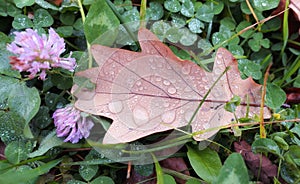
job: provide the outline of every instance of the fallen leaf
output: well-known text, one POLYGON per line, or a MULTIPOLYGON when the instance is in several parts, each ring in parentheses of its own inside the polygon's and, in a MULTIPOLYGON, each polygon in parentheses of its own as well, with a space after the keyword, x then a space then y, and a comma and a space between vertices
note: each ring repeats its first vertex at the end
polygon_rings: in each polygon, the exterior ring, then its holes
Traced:
POLYGON ((300 103, 300 88, 287 88, 289 89, 285 89, 287 99, 286 97, 286 103, 289 104, 296 104, 300 103))
MULTIPOLYGON (((165 168, 182 173, 186 175, 190 176, 190 173, 186 164, 186 163, 183 158, 179 157, 171 157, 173 158, 168 158, 161 161, 160 162, 161 167, 165 168)), ((181 184, 187 183, 186 182, 186 181, 182 179, 175 177, 176 183, 181 184)))
POLYGON ((0 143, 0 160, 5 160, 6 159, 4 153, 6 146, 1 140, 0 143))
POLYGON ((133 167, 130 177, 131 178, 126 179, 125 184, 134 184, 138 183, 149 184, 154 184, 158 183, 156 181, 156 174, 154 173, 148 176, 144 176, 140 175, 133 167))
POLYGON ((300 20, 300 1, 298 0, 290 0, 289 8, 291 8, 294 12, 298 19, 299 22, 300 20))
POLYGON ((49 2, 57 6, 60 6, 63 1, 64 0, 46 0, 49 2))
POLYGON ((270 161, 269 158, 261 154, 254 154, 251 149, 251 146, 245 141, 241 141, 239 142, 234 142, 234 147, 235 151, 240 153, 243 157, 248 167, 256 177, 259 177, 259 180, 266 184, 272 183, 273 179, 273 178, 277 176, 277 166, 270 161))
MULTIPOLYGON (((291 35, 298 31, 299 35, 300 33, 300 28, 299 24, 300 18, 300 1, 298 0, 290 0, 288 6, 290 10, 287 11, 289 11, 288 24, 289 31, 289 35, 291 35)), ((280 1, 277 8, 272 12, 272 16, 273 15, 277 14, 286 10, 285 9, 286 0, 280 0, 280 1)), ((279 16, 283 23, 283 16, 284 14, 279 15, 279 16)), ((294 47, 297 45, 293 45, 294 47)))
MULTIPOLYGON (((190 173, 186 164, 183 158, 179 157, 173 157, 171 158, 167 158, 163 160, 160 161, 160 166, 164 168, 184 174, 188 176, 190 176, 190 173)), ((135 167, 133 167, 130 177, 130 178, 127 179, 125 183, 127 184, 138 183, 143 183, 150 184, 157 183, 155 170, 152 175, 147 176, 143 176, 136 172, 135 167)), ((176 181, 176 183, 181 184, 183 184, 187 182, 183 179, 179 179, 181 178, 174 177, 176 181)))
MULTIPOLYGON (((122 49, 114 48, 98 45, 93 45, 91 49, 98 66, 78 73, 76 75, 90 79, 92 83, 96 84, 96 88, 92 90, 81 88, 77 85, 73 86, 72 92, 77 98, 75 105, 78 109, 92 114, 104 116, 112 119, 113 121, 106 134, 103 140, 103 144, 108 144, 121 143, 133 141, 151 134, 185 126, 189 123, 193 114, 209 89, 226 68, 230 66, 230 69, 220 80, 210 93, 199 111, 191 123, 193 133, 210 128, 219 127, 230 123, 235 118, 233 114, 224 110, 223 106, 235 95, 240 96, 242 100, 241 105, 236 109, 236 117, 245 117, 247 106, 247 95, 249 98, 250 117, 259 112, 261 96, 261 85, 257 84, 250 78, 241 80, 236 61, 230 52, 223 48, 218 49, 212 73, 207 72, 191 61, 186 60, 182 60, 176 57, 169 48, 165 45, 152 33, 146 29, 139 29, 138 38, 142 52, 135 52, 122 49)), ((199 141, 213 136, 220 128, 194 136, 194 139, 199 141)), ((266 107, 263 114, 266 118, 270 117, 270 111, 266 107)))

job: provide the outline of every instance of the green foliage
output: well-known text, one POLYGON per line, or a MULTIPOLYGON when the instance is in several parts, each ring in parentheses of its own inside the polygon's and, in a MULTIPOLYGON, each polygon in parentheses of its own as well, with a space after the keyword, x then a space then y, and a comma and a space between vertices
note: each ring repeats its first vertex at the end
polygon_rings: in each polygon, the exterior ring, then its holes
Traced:
POLYGON ((7 159, 10 163, 15 164, 19 164, 21 160, 22 161, 28 158, 28 154, 31 150, 31 146, 30 142, 24 143, 26 142, 20 141, 13 141, 6 145, 5 152, 4 152, 7 159))
POLYGON ((176 183, 175 179, 171 176, 167 174, 164 174, 163 177, 164 183, 171 184, 176 184, 176 183))
POLYGON ((89 43, 91 43, 102 34, 107 31, 115 28, 119 25, 119 21, 118 19, 106 3, 105 1, 101 0, 97 0, 95 1, 94 1, 89 10, 86 20, 84 24, 84 30, 86 38, 87 39, 89 43))
POLYGON ((59 163, 60 163, 61 159, 57 159, 46 163, 41 163, 41 166, 39 166, 33 169, 31 167, 24 165, 20 167, 13 168, 6 170, 0 172, 0 183, 14 184, 15 183, 34 182, 37 178, 39 176, 48 172, 49 172, 50 169, 54 167, 59 163))
POLYGON ((219 174, 222 164, 217 152, 214 151, 208 148, 207 148, 203 150, 198 150, 189 146, 188 145, 188 150, 187 154, 191 165, 192 165, 194 171, 196 172, 199 177, 206 181, 211 183, 212 182, 216 181, 217 178, 219 174))
POLYGON ((255 33, 253 34, 253 38, 249 40, 248 44, 251 49, 255 52, 259 51, 261 47, 268 48, 270 47, 270 43, 269 39, 263 39, 263 34, 259 32, 260 33, 255 33))
POLYGON ((224 106, 225 110, 226 110, 233 113, 236 109, 238 105, 239 106, 241 102, 241 98, 238 96, 233 96, 235 97, 231 98, 231 100, 225 104, 225 108, 224 106))
POLYGON ((300 181, 300 161, 299 163, 300 155, 300 146, 294 145, 290 147, 289 151, 284 154, 284 161, 282 165, 282 170, 281 168, 280 174, 283 179, 289 183, 296 183, 300 181))
POLYGON ((14 0, 15 5, 19 8, 22 8, 26 6, 30 6, 34 4, 35 1, 33 0, 14 0))
POLYGON ((40 143, 40 144, 39 148, 35 151, 31 153, 28 154, 28 157, 34 158, 33 157, 41 156, 51 149, 57 146, 59 146, 63 144, 64 143, 62 139, 58 138, 55 131, 52 131, 45 137, 43 139, 40 143))
MULTIPOLYGON (((12 32, 32 28, 43 34, 52 26, 66 42, 66 56, 72 51, 77 61, 77 72, 88 68, 87 43, 97 43, 114 47, 121 45, 138 52, 135 35, 140 25, 140 8, 138 4, 133 4, 131 0, 81 0, 84 12, 80 12, 78 1, 65 0, 58 6, 46 0, 2 0, 0 4, 0 81, 0 137, 5 146, 4 156, 6 160, 0 162, 0 183, 73 183, 124 183, 125 178, 120 177, 119 173, 124 173, 124 166, 108 158, 94 150, 85 150, 93 147, 84 140, 78 144, 65 143, 62 138, 57 137, 52 117, 53 112, 74 100, 69 91, 74 83, 89 89, 95 89, 95 84, 64 70, 54 69, 47 73, 47 80, 28 79, 26 73, 11 69, 10 60, 11 53, 6 50, 6 45, 12 41, 14 36, 12 32), (83 18, 81 13, 86 13, 85 23, 83 18)), ((180 150, 175 156, 188 156, 188 168, 193 170, 191 178, 186 176, 188 184, 200 183, 199 177, 209 183, 248 183, 260 179, 250 178, 242 157, 236 153, 229 153, 239 130, 239 139, 252 140, 252 151, 267 156, 279 169, 280 176, 288 183, 299 183, 300 124, 293 119, 300 117, 300 109, 298 103, 288 108, 281 108, 287 99, 283 88, 300 87, 300 58, 298 32, 292 32, 288 23, 293 13, 284 12, 284 18, 276 17, 256 25, 253 11, 260 21, 270 16, 278 5, 279 0, 249 0, 253 13, 244 0, 209 0, 205 1, 187 0, 148 0, 146 10, 147 25, 162 41, 167 42, 174 53, 181 58, 203 63, 203 68, 210 68, 213 61, 210 57, 211 53, 220 47, 226 47, 237 58, 239 70, 242 78, 252 77, 258 83, 263 84, 263 76, 269 64, 273 63, 266 88, 265 104, 279 117, 272 117, 269 121, 280 120, 284 122, 265 125, 268 133, 265 139, 255 137, 256 126, 233 127, 233 135, 226 130, 219 133, 210 148, 199 150, 189 143, 186 150, 180 150), (223 166, 220 160, 225 160, 223 166)), ((147 178, 156 171, 158 182, 176 183, 173 176, 165 173, 154 157, 154 164, 132 166, 134 171, 147 178)), ((119 155, 124 150, 117 147, 103 148, 98 149, 106 149, 120 158, 116 161, 126 163, 139 157, 133 154, 126 158, 119 155)), ((242 103, 238 97, 234 96, 225 106, 226 111, 233 112, 242 103)), ((256 122, 257 118, 251 119, 246 117, 247 123, 256 122)), ((106 129, 110 124, 108 120, 104 120, 106 129)))
POLYGON ((241 155, 237 153, 233 153, 229 155, 229 156, 225 161, 220 171, 220 173, 217 179, 214 183, 219 184, 235 183, 244 184, 248 184, 249 182, 249 178, 247 168, 245 164, 241 155))
POLYGON ((23 130, 25 126, 25 120, 18 114, 14 112, 6 112, 0 111, 0 130, 1 140, 6 144, 7 144, 13 141, 20 140, 24 139, 23 130))
POLYGON ((98 170, 98 166, 96 165, 81 165, 79 169, 79 173, 82 178, 86 181, 90 181, 96 174, 98 170))
POLYGON ((144 165, 135 165, 134 168, 137 173, 142 176, 148 176, 152 174, 153 174, 153 164, 146 164, 144 165))
POLYGON ((266 105, 273 109, 278 108, 285 102, 286 98, 285 92, 279 87, 277 85, 273 84, 267 84, 266 95, 266 105))
POLYGON ((251 61, 247 59, 239 59, 238 61, 239 65, 239 69, 241 73, 243 78, 246 78, 251 77, 258 80, 262 78, 261 66, 258 64, 251 61))
POLYGON ((39 28, 44 27, 50 27, 53 23, 54 21, 52 17, 48 12, 47 10, 41 9, 37 9, 34 13, 34 17, 33 22, 35 27, 39 28))
POLYGON ((104 183, 107 184, 114 184, 114 181, 110 178, 106 176, 100 176, 98 177, 91 182, 89 183, 92 184, 104 183))
POLYGON ((264 11, 272 9, 277 7, 279 3, 279 0, 254 0, 253 3, 254 8, 258 10, 259 11, 264 11))
POLYGON ((32 22, 27 16, 20 14, 16 16, 15 15, 12 25, 15 29, 23 29, 31 27, 33 27, 33 23, 32 22))
POLYGON ((275 154, 279 156, 281 156, 280 149, 276 142, 271 139, 264 138, 260 138, 256 140, 252 143, 252 149, 254 153, 257 153, 261 152, 266 153, 271 153, 275 154))

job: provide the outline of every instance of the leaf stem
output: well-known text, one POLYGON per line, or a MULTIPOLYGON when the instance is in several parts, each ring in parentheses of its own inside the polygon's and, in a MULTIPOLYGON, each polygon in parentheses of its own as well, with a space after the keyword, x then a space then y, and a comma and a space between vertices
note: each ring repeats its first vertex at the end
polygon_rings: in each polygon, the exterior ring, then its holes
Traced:
POLYGON ((199 182, 204 184, 205 182, 202 180, 198 178, 191 176, 178 172, 177 171, 165 168, 162 168, 162 171, 167 174, 169 174, 178 178, 185 180, 193 179, 194 180, 199 181, 199 182))
POLYGON ((143 0, 141 1, 140 14, 140 28, 145 28, 146 26, 145 19, 146 21, 146 10, 147 0, 143 0))
POLYGON ((154 154, 151 154, 155 165, 155 167, 157 178, 157 183, 162 184, 164 184, 163 173, 162 169, 157 159, 154 154))
MULTIPOLYGON (((176 142, 170 144, 162 145, 164 146, 155 147, 147 149, 141 150, 122 150, 123 153, 134 154, 141 154, 150 153, 162 150, 168 148, 174 147, 176 146, 183 145, 188 142, 192 140, 190 139, 186 139, 188 140, 184 140, 176 142)), ((185 138, 187 136, 181 136, 185 138)))
POLYGON ((256 21, 256 22, 258 25, 258 30, 260 31, 261 24, 260 24, 259 20, 254 11, 254 10, 251 5, 249 1, 250 0, 246 0, 247 5, 253 16, 256 21))
MULTIPOLYGON (((90 44, 87 39, 86 41, 88 53, 88 59, 89 57, 88 62, 88 68, 92 68, 92 63, 93 61, 91 52, 90 48, 90 44)), ((79 9, 81 16, 83 24, 85 23, 85 18, 86 18, 83 7, 81 1, 82 0, 77 0, 77 4, 78 2, 79 9)))
POLYGON ((288 12, 289 7, 288 9, 289 4, 289 0, 286 0, 285 6, 285 10, 287 11, 284 12, 283 19, 283 31, 282 29, 283 33, 283 45, 281 49, 280 56, 282 57, 287 44, 288 39, 289 35, 288 21, 288 17, 289 11, 288 12))
POLYGON ((129 35, 130 37, 139 48, 140 48, 139 42, 138 42, 136 37, 130 29, 126 23, 126 21, 124 19, 117 10, 115 6, 110 0, 106 0, 107 3, 111 9, 120 21, 129 35))
POLYGON ((265 73, 264 78, 264 83, 262 93, 262 97, 260 109, 260 138, 266 138, 266 131, 264 125, 264 107, 266 91, 267 82, 269 74, 269 71, 272 65, 273 64, 269 64, 269 65, 265 73))
POLYGON ((208 90, 204 97, 203 98, 194 112, 188 124, 188 126, 190 126, 196 115, 200 109, 203 104, 210 93, 211 91, 217 83, 221 78, 230 68, 231 67, 226 67, 224 71, 222 73, 212 85, 208 90))

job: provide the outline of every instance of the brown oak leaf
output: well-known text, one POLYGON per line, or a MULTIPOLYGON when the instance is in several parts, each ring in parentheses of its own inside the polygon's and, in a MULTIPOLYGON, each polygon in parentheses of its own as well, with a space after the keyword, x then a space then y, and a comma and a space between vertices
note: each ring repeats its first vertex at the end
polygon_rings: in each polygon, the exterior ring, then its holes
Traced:
POLYGON ((251 146, 245 141, 241 141, 239 142, 234 142, 234 147, 235 151, 241 153, 248 167, 253 173, 256 177, 260 177, 259 178, 264 184, 268 184, 272 183, 273 179, 273 178, 277 176, 277 166, 270 161, 269 158, 263 155, 259 154, 254 154, 251 149, 251 146))
MULTIPOLYGON (((151 134, 185 126, 189 123, 195 111, 209 89, 226 68, 230 66, 230 70, 220 79, 215 87, 211 91, 193 120, 191 121, 192 131, 197 132, 205 129, 217 127, 228 124, 233 120, 234 116, 232 113, 225 111, 224 106, 234 95, 240 96, 242 100, 241 105, 236 109, 236 117, 245 117, 247 106, 247 95, 250 109, 250 117, 259 112, 259 108, 261 99, 261 85, 257 84, 250 78, 241 80, 236 61, 230 52, 223 48, 218 49, 215 58, 214 66, 212 72, 207 72, 191 61, 178 59, 171 50, 156 37, 153 33, 146 29, 140 29, 138 35, 138 40, 141 47, 141 52, 135 52, 117 48, 111 48, 100 45, 93 45, 91 49, 98 66, 78 73, 77 76, 86 77, 97 86, 93 91, 85 88, 79 88, 75 85, 72 90, 77 99, 75 106, 79 109, 86 112, 111 118, 113 122, 109 128, 102 142, 108 144, 121 143, 133 141, 151 134)), ((211 131, 194 136, 194 140, 201 140, 206 139, 214 135, 220 129, 217 128, 211 131)), ((266 107, 263 114, 266 118, 270 117, 270 111, 266 107)))
MULTIPOLYGON (((161 166, 164 168, 165 168, 182 173, 186 175, 190 176, 190 172, 189 172, 188 168, 184 159, 180 157, 171 157, 173 158, 168 158, 164 160, 160 161, 161 166)), ((187 183, 186 182, 186 181, 182 179, 175 177, 176 183, 181 184, 187 183)))

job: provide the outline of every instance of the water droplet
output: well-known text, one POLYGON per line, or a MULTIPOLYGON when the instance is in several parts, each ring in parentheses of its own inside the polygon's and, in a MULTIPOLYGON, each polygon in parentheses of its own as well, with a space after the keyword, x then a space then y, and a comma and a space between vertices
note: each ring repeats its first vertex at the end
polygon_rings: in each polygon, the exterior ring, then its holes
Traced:
POLYGON ((221 62, 222 56, 218 57, 217 56, 216 63, 216 64, 221 65, 221 62))
POLYGON ((184 92, 191 92, 192 90, 192 88, 188 86, 184 89, 184 92))
POLYGON ((165 81, 164 79, 163 84, 168 86, 169 84, 170 86, 170 81, 166 80, 165 81))
POLYGON ((217 62, 219 64, 221 64, 221 61, 223 57, 223 52, 218 52, 217 55, 217 59, 218 57, 217 62))
POLYGON ((206 77, 202 77, 201 80, 205 83, 209 82, 208 81, 208 78, 206 77))
POLYGON ((174 83, 172 84, 176 83, 176 79, 171 79, 171 81, 170 79, 171 83, 174 83))
POLYGON ((163 79, 161 77, 157 77, 156 76, 155 81, 159 82, 163 79))
POLYGON ((140 86, 142 84, 141 81, 137 81, 136 84, 138 86, 140 86))
POLYGON ((265 7, 266 5, 267 7, 267 3, 263 2, 261 5, 265 7))
POLYGON ((191 110, 187 110, 187 111, 184 116, 185 119, 188 123, 190 121, 192 116, 193 116, 193 112, 191 110))
POLYGON ((239 86, 235 85, 230 86, 236 89, 238 89, 238 87, 239 86))
POLYGON ((163 114, 162 114, 161 118, 164 124, 165 123, 172 123, 175 119, 176 116, 175 111, 169 111, 167 112, 163 114))
POLYGON ((135 121, 135 122, 137 125, 141 125, 147 123, 149 120, 149 115, 147 110, 143 107, 139 105, 137 106, 133 109, 133 117, 135 121))
POLYGON ((162 105, 166 108, 169 107, 169 103, 166 102, 162 105))
POLYGON ((191 67, 188 65, 184 65, 181 70, 182 73, 186 75, 190 74, 191 70, 191 67))
POLYGON ((156 69, 155 65, 151 64, 150 67, 151 69, 155 70, 156 69))
POLYGON ((140 92, 141 91, 145 89, 142 87, 139 88, 140 92))
POLYGON ((218 68, 217 67, 214 71, 214 73, 218 75, 221 74, 222 71, 218 68))
POLYGON ((203 123, 203 128, 206 129, 210 128, 210 127, 209 123, 205 123, 204 125, 203 123))
POLYGON ((174 94, 178 91, 173 87, 169 87, 167 91, 169 92, 167 93, 174 94))
POLYGON ((118 113, 122 111, 123 107, 123 105, 121 101, 113 101, 115 102, 110 102, 108 105, 108 107, 112 114, 113 113, 118 113))

